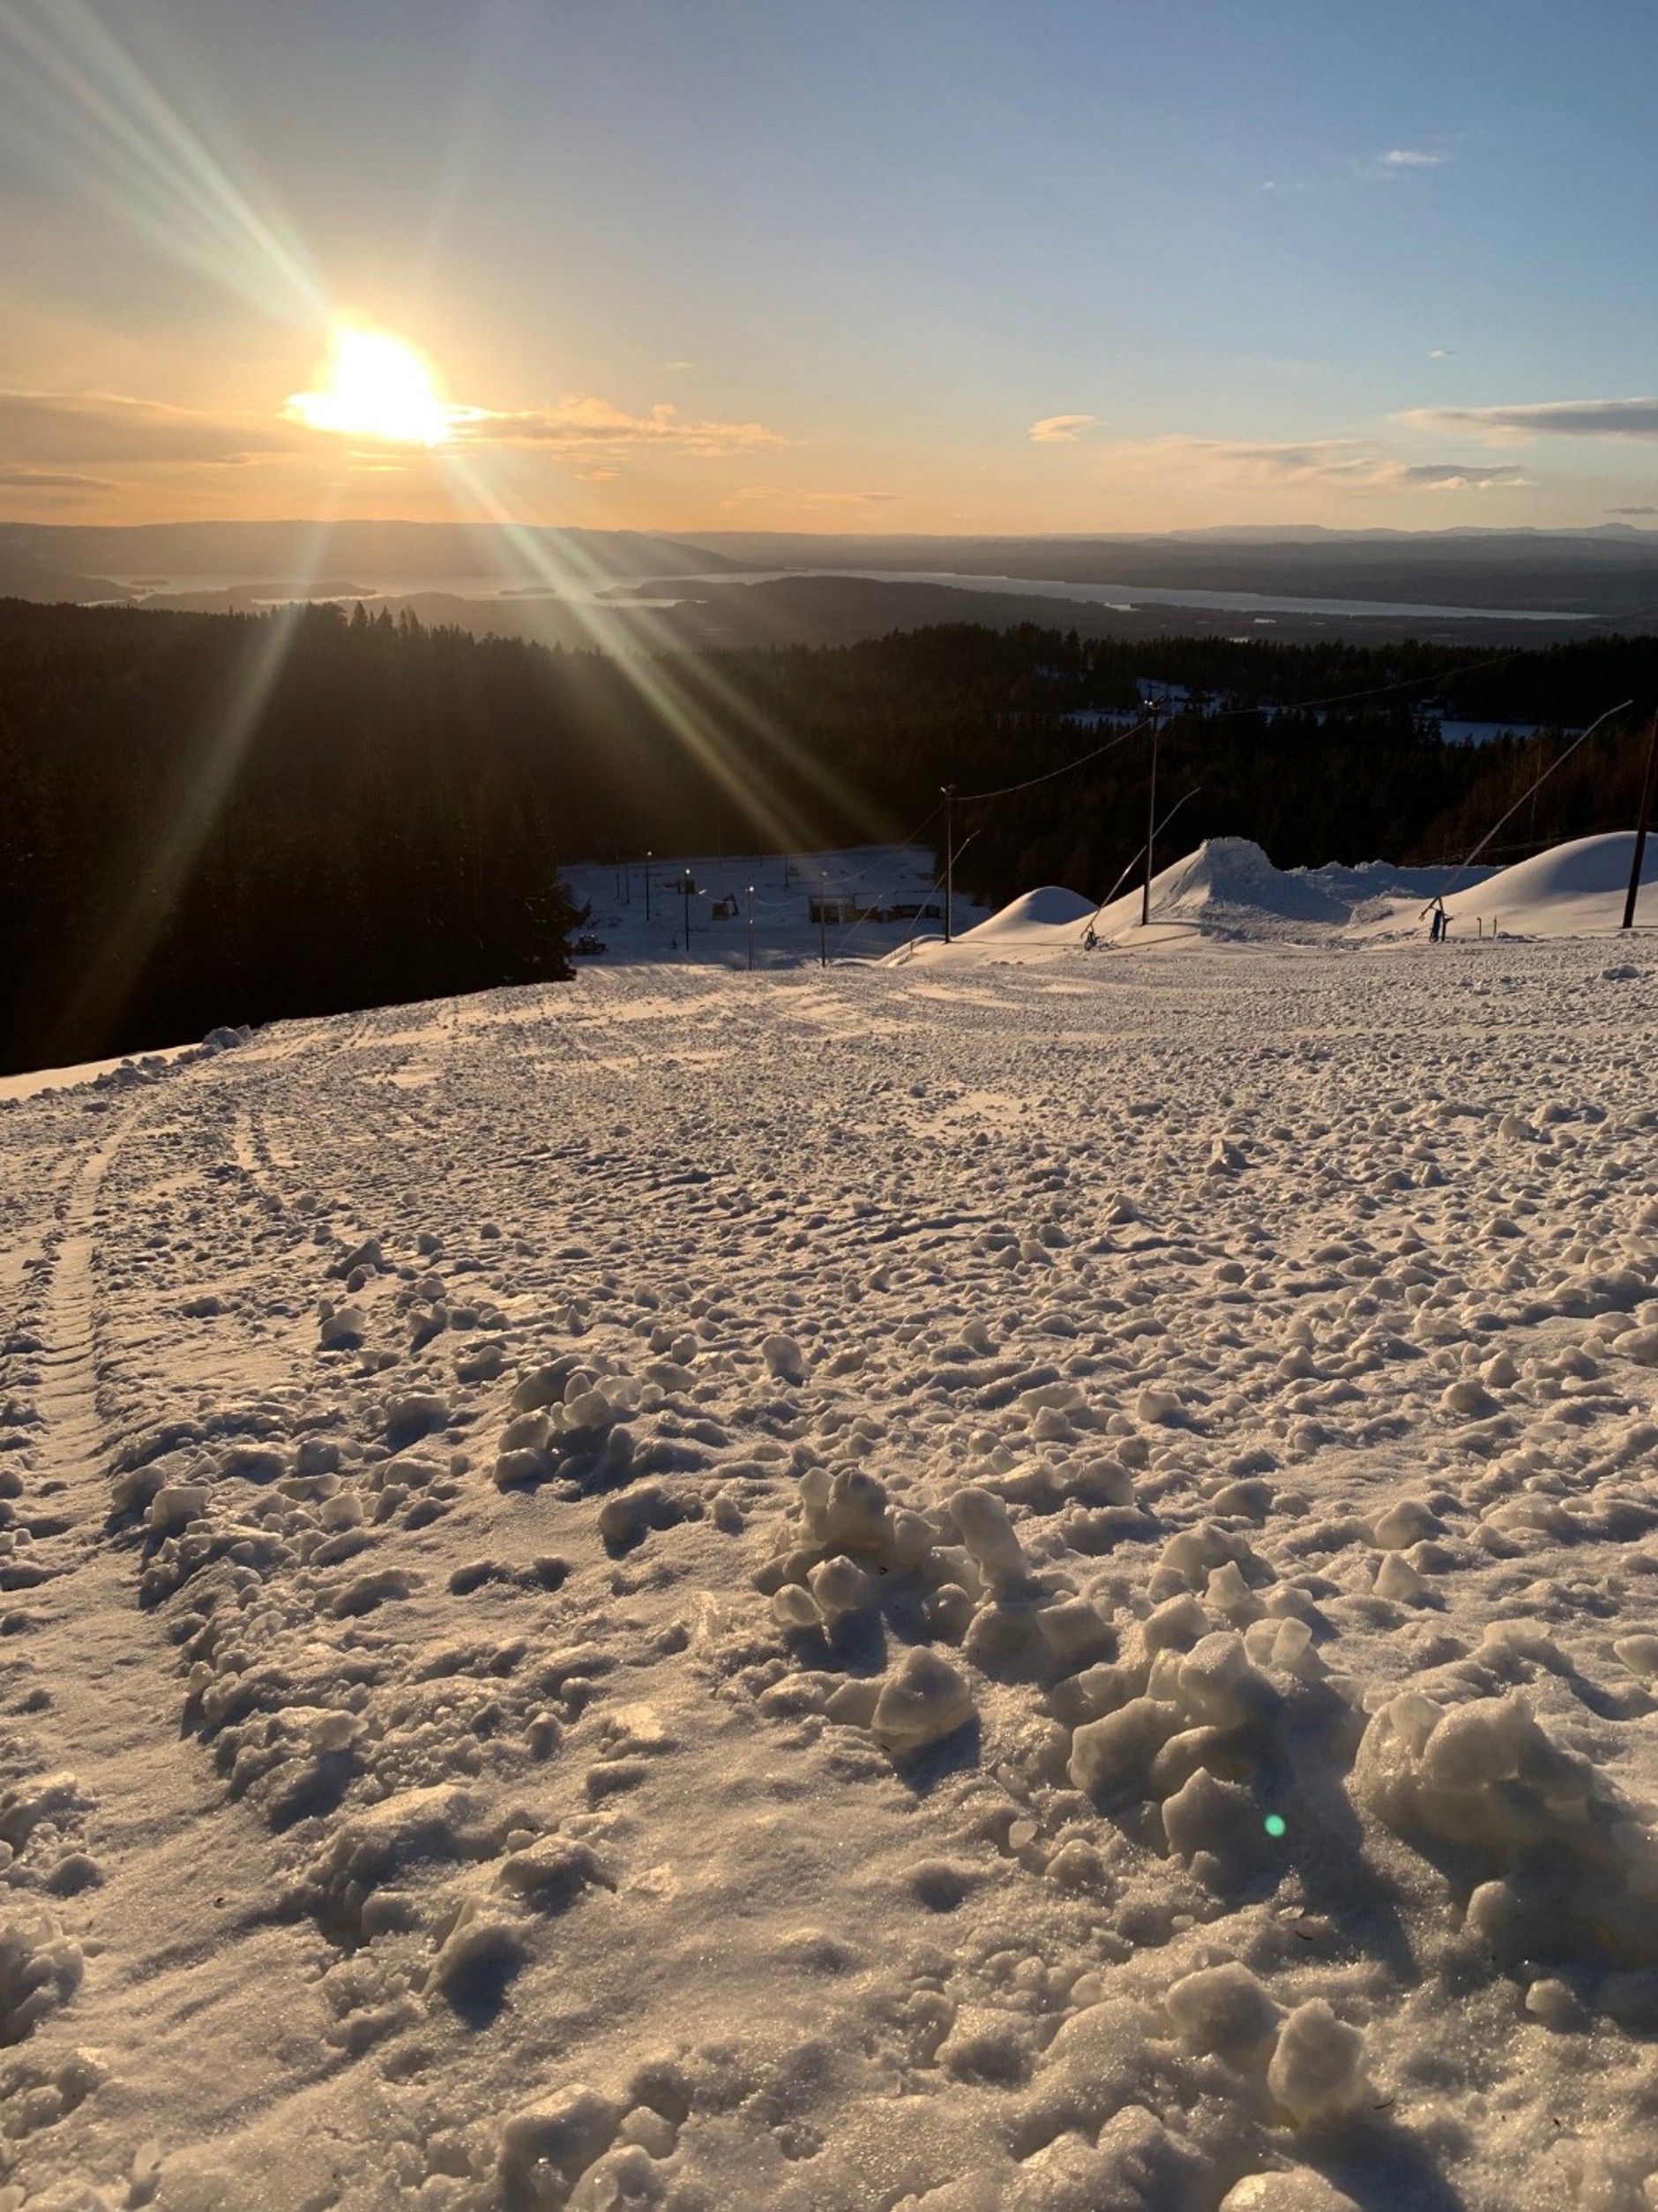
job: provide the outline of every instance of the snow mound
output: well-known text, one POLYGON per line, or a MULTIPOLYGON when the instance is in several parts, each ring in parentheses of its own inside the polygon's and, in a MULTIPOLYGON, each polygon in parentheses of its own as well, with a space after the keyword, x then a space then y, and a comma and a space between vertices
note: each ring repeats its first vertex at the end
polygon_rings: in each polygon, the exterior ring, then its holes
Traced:
POLYGON ((1355 1765, 1355 1786, 1374 1812, 1405 1839, 1450 1861, 1468 1888, 1467 1919, 1494 1955, 1508 1963, 1522 1958, 1650 1969, 1658 1960, 1651 1907, 1658 1890, 1658 1851, 1650 1829, 1587 1757, 1559 1744, 1538 1723, 1522 1694, 1475 1700, 1448 1709, 1419 1691, 1407 1691, 1381 1708, 1370 1722, 1355 1765))
POLYGON ((1304 874, 1277 870, 1259 846, 1246 838, 1208 839, 1184 864, 1169 890, 1159 896, 1162 878, 1154 883, 1154 912, 1220 909, 1236 913, 1243 926, 1260 918, 1334 925, 1348 922, 1350 908, 1304 874))
POLYGON ((1035 930, 1062 930, 1074 934, 1094 912, 1094 902, 1061 886, 1046 886, 1021 894, 987 920, 962 935, 963 941, 1021 937, 1035 930))
MULTIPOLYGON (((1615 930, 1620 925, 1633 856, 1634 833, 1620 832, 1584 838, 1557 846, 1495 874, 1479 886, 1460 891, 1445 901, 1453 922, 1489 916, 1508 935, 1573 935, 1615 930)), ((1658 888, 1658 841, 1650 842, 1642 865, 1642 886, 1658 888)), ((1637 918, 1649 923, 1658 917, 1658 898, 1648 897, 1637 918)))
MULTIPOLYGON (((1144 889, 1138 884, 1098 910, 1075 893, 1049 886, 1025 893, 949 946, 932 941, 907 950, 904 957, 931 962, 975 955, 1015 962, 1082 947, 1090 930, 1099 945, 1167 953, 1194 945, 1361 945, 1427 936, 1426 906, 1453 884, 1462 886, 1444 900, 1457 937, 1565 937, 1605 934, 1619 928, 1632 853, 1632 833, 1618 833, 1573 841, 1505 870, 1401 867, 1382 862, 1281 871, 1251 839, 1213 838, 1153 877, 1146 923, 1144 889)), ((1643 869, 1643 883, 1658 888, 1658 840, 1654 840, 1643 869)), ((1658 922, 1658 896, 1649 896, 1641 921, 1658 922)))
POLYGON ((1102 941, 1129 944, 1204 940, 1236 943, 1294 941, 1312 933, 1319 939, 1353 922, 1353 902, 1318 871, 1280 871, 1258 845, 1243 837, 1210 839, 1152 878, 1149 930, 1141 935, 1142 888, 1137 886, 1100 912, 1094 927, 1102 941))

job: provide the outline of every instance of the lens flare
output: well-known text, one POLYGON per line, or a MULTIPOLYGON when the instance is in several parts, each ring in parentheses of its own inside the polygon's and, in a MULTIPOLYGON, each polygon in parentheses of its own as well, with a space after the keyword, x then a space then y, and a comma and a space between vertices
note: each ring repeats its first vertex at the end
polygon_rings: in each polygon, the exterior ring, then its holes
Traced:
POLYGON ((291 395, 284 410, 288 418, 313 429, 397 445, 434 447, 445 444, 469 412, 444 401, 431 365, 415 347, 390 333, 343 319, 335 325, 319 390, 291 395))

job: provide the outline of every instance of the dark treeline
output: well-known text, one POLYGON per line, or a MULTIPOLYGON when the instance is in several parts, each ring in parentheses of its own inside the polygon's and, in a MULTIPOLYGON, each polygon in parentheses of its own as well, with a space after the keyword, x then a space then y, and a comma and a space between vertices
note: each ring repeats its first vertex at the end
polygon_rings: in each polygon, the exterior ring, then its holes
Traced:
POLYGON ((1251 837, 1281 867, 1385 858, 1429 863, 1462 859, 1571 741, 1566 736, 1628 696, 1637 709, 1584 746, 1521 812, 1488 857, 1506 862, 1562 839, 1633 824, 1645 742, 1639 719, 1658 698, 1658 639, 1614 639, 1470 657, 1432 644, 1279 646, 1224 640, 1100 641, 1031 626, 1004 631, 955 627, 900 633, 848 648, 725 656, 730 681, 813 755, 842 762, 848 779, 879 797, 906 830, 930 813, 925 834, 943 863, 942 783, 958 786, 959 882, 997 904, 1042 882, 1099 896, 1145 846, 1150 739, 1079 724, 1079 709, 1133 709, 1147 680, 1183 689, 1194 704, 1165 718, 1160 738, 1158 818, 1180 809, 1156 855, 1161 866, 1213 835, 1251 837), (1430 703, 1449 719, 1542 724, 1537 735, 1472 746, 1444 742, 1422 710, 1430 703), (976 804, 971 796, 1042 777, 1106 744, 1101 757, 1032 788, 976 804))
POLYGON ((0 604, 1 954, 10 985, 0 1050, 6 1068, 49 1065, 190 1038, 213 1026, 438 995, 489 983, 565 973, 566 906, 552 862, 563 822, 560 779, 534 711, 513 693, 533 684, 517 656, 322 613, 292 618, 183 617, 0 604))
MULTIPOLYGON (((1072 718, 1081 709, 1131 707, 1147 677, 1206 694, 1206 708, 1174 714, 1161 734, 1159 814, 1184 799, 1160 863, 1214 833, 1254 837, 1278 863, 1460 858, 1566 741, 1551 734, 1475 749, 1441 744, 1417 711, 1430 698, 1450 715, 1579 727, 1624 695, 1648 710, 1658 684, 1658 645, 1638 638, 1488 656, 1479 667, 1443 646, 1089 641, 1038 626, 917 630, 851 646, 615 660, 319 608, 269 617, 0 603, 0 957, 7 981, 0 1065, 25 1068, 183 1040, 216 1025, 332 1011, 564 974, 571 916, 556 873, 560 860, 833 843, 915 833, 938 847, 944 782, 968 795, 1045 773, 1109 738, 1072 718)), ((1144 839, 1148 745, 1142 734, 1036 790, 958 810, 964 886, 997 900, 1044 880, 1101 893, 1144 839)), ((1499 857, 1633 820, 1642 744, 1629 719, 1586 746, 1505 832, 1499 857)))

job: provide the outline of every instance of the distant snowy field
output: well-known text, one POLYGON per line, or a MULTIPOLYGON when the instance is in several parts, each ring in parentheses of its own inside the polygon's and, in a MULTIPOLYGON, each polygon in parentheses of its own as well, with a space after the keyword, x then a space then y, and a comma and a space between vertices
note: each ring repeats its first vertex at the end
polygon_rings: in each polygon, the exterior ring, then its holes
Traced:
MULTIPOLYGON (((570 866, 561 871, 577 905, 591 912, 581 930, 603 946, 602 953, 577 956, 611 966, 668 962, 748 969, 751 938, 754 968, 766 969, 818 961, 879 959, 944 929, 945 894, 930 851, 919 847, 875 846, 807 855, 692 856, 570 866), (813 918, 814 900, 828 918, 813 918)), ((990 911, 958 891, 953 901, 954 927, 963 932, 988 919, 990 911)))
POLYGON ((596 966, 569 984, 272 1028, 239 1050, 0 1107, 4 1908, 0 1932, 0 2204, 44 2208, 547 2208, 879 2212, 1648 2212, 1658 2159, 1658 945, 1478 939, 1459 927, 1446 947, 1186 941, 1178 960, 1105 953, 728 975, 698 965, 596 966))

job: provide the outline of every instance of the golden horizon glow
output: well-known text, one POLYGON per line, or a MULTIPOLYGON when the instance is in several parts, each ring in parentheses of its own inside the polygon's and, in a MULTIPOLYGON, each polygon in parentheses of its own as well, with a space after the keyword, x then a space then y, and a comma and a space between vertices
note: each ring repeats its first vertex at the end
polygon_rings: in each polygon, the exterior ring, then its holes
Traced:
POLYGON ((312 429, 398 445, 435 448, 446 444, 469 412, 444 401, 434 365, 415 346, 389 333, 344 317, 337 318, 331 332, 329 355, 319 371, 319 390, 291 395, 284 407, 285 416, 312 429))

